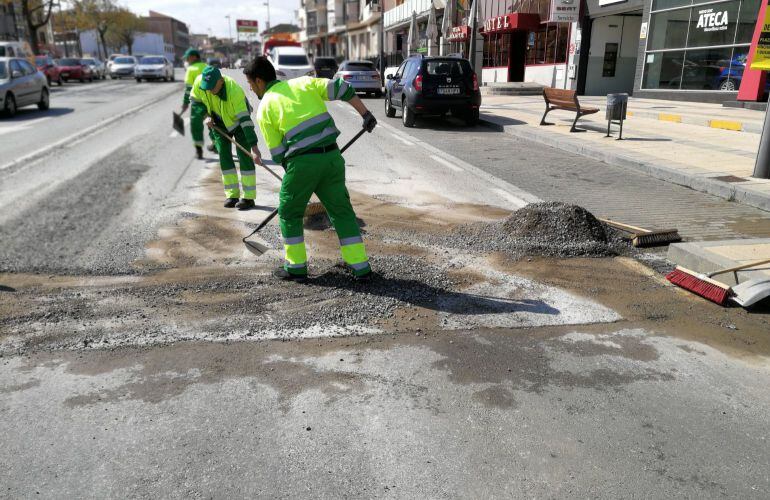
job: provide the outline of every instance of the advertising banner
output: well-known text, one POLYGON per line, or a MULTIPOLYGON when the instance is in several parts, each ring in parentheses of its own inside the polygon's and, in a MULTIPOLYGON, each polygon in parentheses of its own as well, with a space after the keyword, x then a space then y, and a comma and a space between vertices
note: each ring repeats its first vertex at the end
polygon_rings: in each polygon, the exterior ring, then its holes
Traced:
POLYGON ((236 22, 236 26, 237 32, 242 33, 259 33, 258 25, 258 21, 254 20, 242 20, 238 19, 236 22))
POLYGON ((770 9, 766 9, 764 16, 761 33, 758 41, 754 50, 754 56, 751 64, 750 69, 755 70, 770 70, 770 9))
POLYGON ((551 3, 549 22, 566 23, 579 22, 579 0, 552 0, 551 3))

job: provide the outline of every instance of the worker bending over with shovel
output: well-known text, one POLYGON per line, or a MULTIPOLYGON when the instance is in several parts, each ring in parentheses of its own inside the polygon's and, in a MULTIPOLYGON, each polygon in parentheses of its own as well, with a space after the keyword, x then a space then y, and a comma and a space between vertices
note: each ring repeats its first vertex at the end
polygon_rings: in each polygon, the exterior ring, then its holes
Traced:
POLYGON ((251 108, 242 89, 232 78, 222 75, 217 67, 207 66, 195 80, 190 96, 191 102, 205 106, 207 117, 206 122, 218 153, 226 199, 224 207, 246 210, 255 207, 256 190, 255 161, 261 162, 254 125, 250 115, 251 108), (235 139, 239 144, 252 151, 254 158, 238 149, 237 153, 240 165, 240 183, 233 159, 230 139, 223 134, 235 139))
POLYGON ((286 171, 281 186, 278 211, 285 252, 285 264, 273 273, 276 277, 288 280, 303 281, 307 278, 307 258, 304 237, 303 217, 310 197, 314 192, 323 204, 335 229, 340 242, 342 257, 357 280, 367 280, 372 272, 356 218, 345 183, 345 163, 335 139, 340 134, 323 101, 340 99, 348 102, 362 115, 364 128, 370 133, 376 125, 376 120, 357 96, 353 88, 341 79, 332 80, 319 78, 302 77, 285 81, 277 80, 274 68, 266 57, 257 57, 246 66, 244 72, 251 88, 261 100, 257 112, 257 121, 274 161, 283 165, 286 171))
MULTIPOLYGON (((200 54, 198 50, 193 48, 188 48, 182 57, 189 63, 185 75, 185 88, 180 115, 184 114, 190 105, 190 96, 195 80, 202 72, 205 68, 206 64, 200 60, 200 54)), ((191 110, 190 123, 190 128, 193 144, 195 148, 197 158, 202 160, 203 156, 204 135, 203 137, 203 123, 206 113, 206 109, 204 105, 200 103, 194 103, 191 110)))

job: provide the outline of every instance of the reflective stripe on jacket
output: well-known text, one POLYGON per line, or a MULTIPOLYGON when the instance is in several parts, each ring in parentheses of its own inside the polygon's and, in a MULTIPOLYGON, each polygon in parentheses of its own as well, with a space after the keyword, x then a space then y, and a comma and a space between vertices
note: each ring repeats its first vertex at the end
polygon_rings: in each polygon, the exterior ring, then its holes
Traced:
POLYGON ((183 104, 188 105, 190 102, 190 93, 193 87, 194 82, 197 76, 201 74, 206 65, 205 63, 199 61, 189 65, 186 71, 185 76, 185 90, 183 100, 183 104))
POLYGON ((324 101, 341 99, 347 101, 355 97, 355 90, 342 79, 331 80, 322 78, 302 77, 285 81, 277 80, 269 83, 257 111, 257 120, 274 162, 279 163, 307 149, 334 143, 339 133, 324 101))
POLYGON ((191 99, 193 103, 202 103, 206 108, 207 114, 213 117, 219 126, 223 126, 231 136, 240 125, 250 147, 258 143, 255 131, 255 125, 250 115, 251 108, 241 87, 232 78, 222 75, 225 83, 219 95, 201 89, 202 75, 198 75, 195 79, 191 93, 191 99))

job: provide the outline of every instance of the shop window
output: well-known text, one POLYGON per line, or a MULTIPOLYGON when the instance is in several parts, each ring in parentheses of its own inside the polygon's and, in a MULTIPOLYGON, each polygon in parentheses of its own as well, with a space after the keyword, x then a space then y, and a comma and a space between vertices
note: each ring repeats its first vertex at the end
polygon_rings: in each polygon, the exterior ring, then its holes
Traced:
POLYGON ((654 11, 673 8, 685 6, 688 6, 692 4, 692 0, 653 0, 652 6, 652 10, 654 11))
POLYGON ((567 24, 554 24, 543 28, 535 32, 529 32, 528 37, 526 60, 526 65, 547 64, 558 64, 566 62, 567 53, 567 49, 569 41, 569 29, 567 24))
POLYGON ((491 34, 484 38, 483 67, 507 67, 509 62, 510 38, 510 34, 491 34))
POLYGON ((652 14, 650 20, 649 39, 648 50, 679 48, 684 48, 686 45, 687 34, 690 17, 690 9, 682 9, 678 10, 670 11, 652 14))
POLYGON ((719 90, 724 80, 730 79, 730 71, 733 48, 728 48, 693 50, 688 50, 686 53, 682 77, 681 89, 694 90, 719 90))
POLYGON ((688 47, 702 47, 726 45, 734 44, 739 2, 723 2, 716 4, 708 4, 692 8, 690 28, 687 44, 688 47))
POLYGON ((682 71, 684 60, 684 51, 673 51, 671 52, 666 52, 647 54, 643 84, 643 88, 658 89, 670 89, 674 90, 679 89, 681 80, 682 71))
POLYGON ((760 0, 743 0, 740 5, 736 38, 735 42, 738 44, 743 43, 750 43, 752 39, 755 26, 760 6, 760 0))

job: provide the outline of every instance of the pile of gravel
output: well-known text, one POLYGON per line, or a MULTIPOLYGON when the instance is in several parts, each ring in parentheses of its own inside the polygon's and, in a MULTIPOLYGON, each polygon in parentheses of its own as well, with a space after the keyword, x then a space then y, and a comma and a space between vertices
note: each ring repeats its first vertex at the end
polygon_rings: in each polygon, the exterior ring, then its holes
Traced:
POLYGON ((542 202, 528 205, 516 211, 505 220, 493 223, 474 223, 460 226, 442 243, 452 247, 469 249, 484 252, 500 251, 516 257, 527 256, 569 257, 586 256, 611 256, 629 252, 629 245, 622 240, 618 232, 599 221, 587 210, 579 206, 556 202, 542 202))

